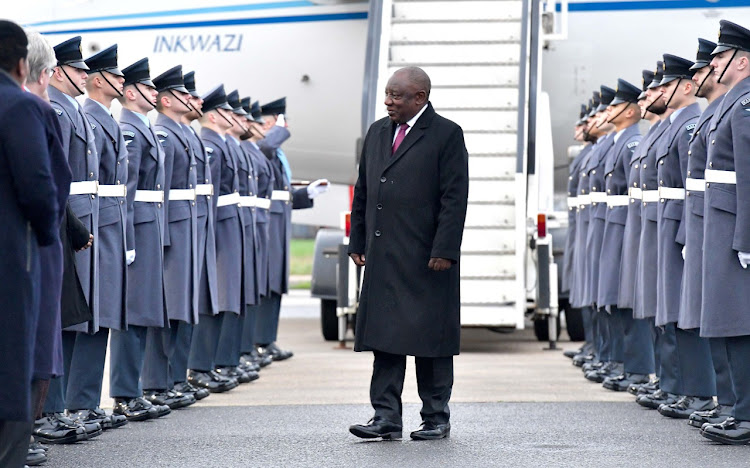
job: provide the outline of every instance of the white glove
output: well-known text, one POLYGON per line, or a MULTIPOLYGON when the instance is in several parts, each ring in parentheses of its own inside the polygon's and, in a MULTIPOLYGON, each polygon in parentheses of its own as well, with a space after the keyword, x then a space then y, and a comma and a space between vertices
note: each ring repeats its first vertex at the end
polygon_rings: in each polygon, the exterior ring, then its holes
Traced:
POLYGON ((128 250, 130 251, 126 251, 126 262, 128 266, 131 265, 134 261, 136 257, 136 251, 134 250, 128 250))
POLYGON ((285 117, 284 114, 279 114, 277 117, 276 123, 275 125, 282 127, 286 127, 285 117))
POLYGON ((747 269, 748 265, 750 265, 750 252, 738 252, 738 258, 740 263, 743 268, 743 269, 747 269))
POLYGON ((319 179, 314 181, 307 186, 307 191, 309 199, 313 199, 318 196, 328 191, 330 185, 328 179, 319 179))
POLYGON ((686 256, 686 248, 684 245, 681 252, 683 260, 685 260, 686 256))

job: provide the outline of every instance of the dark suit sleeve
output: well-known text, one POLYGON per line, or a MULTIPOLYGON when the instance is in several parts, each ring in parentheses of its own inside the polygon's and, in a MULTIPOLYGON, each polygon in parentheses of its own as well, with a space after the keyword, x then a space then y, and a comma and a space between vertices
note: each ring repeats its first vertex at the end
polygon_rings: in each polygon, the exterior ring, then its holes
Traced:
POLYGON ((351 219, 350 240, 348 249, 348 253, 364 254, 366 251, 366 224, 365 220, 367 199, 367 178, 366 165, 367 167, 366 155, 368 151, 370 131, 368 133, 362 147, 362 152, 360 156, 358 173, 358 178, 355 185, 352 203, 351 219))
POLYGON ((4 135, 2 145, 5 152, 13 186, 18 203, 24 216, 30 223, 36 235, 38 244, 44 246, 52 244, 59 236, 59 212, 56 186, 52 174, 50 157, 42 108, 36 103, 28 99, 18 99, 4 115, 8 116, 0 124, 4 135))
POLYGON ((90 233, 86 226, 82 223, 74 213, 69 204, 66 205, 67 229, 67 233, 73 247, 76 251, 81 249, 88 244, 90 237, 90 233))
POLYGON ((309 198, 306 186, 292 191, 292 209, 305 209, 313 207, 313 200, 309 198))
POLYGON ((467 207, 469 181, 468 170, 468 153, 465 147, 463 133, 460 127, 456 126, 448 139, 440 155, 439 170, 440 208, 435 236, 434 235, 431 257, 449 259, 454 263, 458 263, 467 207))
POLYGON ((732 248, 740 252, 750 252, 750 203, 750 158, 748 154, 750 150, 750 102, 749 104, 736 106, 731 119, 731 125, 734 153, 734 160, 736 175, 736 185, 737 209, 735 229, 732 248))
MULTIPOLYGON (((126 235, 128 250, 135 250, 134 220, 134 200, 138 184, 139 172, 142 153, 139 140, 126 134, 124 138, 128 155, 128 162, 127 199, 127 212, 126 235)), ((132 133, 132 129, 126 126, 122 126, 122 130, 130 130, 132 133)))

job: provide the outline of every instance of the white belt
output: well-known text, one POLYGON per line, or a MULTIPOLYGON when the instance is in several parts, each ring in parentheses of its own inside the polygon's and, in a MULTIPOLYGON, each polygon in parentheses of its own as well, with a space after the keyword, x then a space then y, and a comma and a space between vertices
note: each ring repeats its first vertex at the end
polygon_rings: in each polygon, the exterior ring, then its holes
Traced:
POLYGON ((709 183, 714 183, 731 184, 736 185, 736 173, 733 171, 717 170, 713 170, 707 169, 705 172, 705 181, 709 183))
POLYGON ((584 195, 579 195, 577 198, 580 205, 590 205, 591 203, 591 196, 588 194, 584 195))
POLYGON ((219 196, 217 202, 217 206, 219 207, 233 205, 237 205, 241 202, 241 198, 238 192, 233 193, 219 196))
POLYGON ((98 195, 101 197, 126 197, 127 193, 127 187, 123 183, 118 185, 98 185, 98 195))
POLYGON ((196 193, 195 189, 170 189, 169 192, 169 201, 194 201, 196 197, 196 193))
POLYGON ((642 193, 642 199, 644 203, 653 202, 658 202, 659 198, 659 191, 657 190, 643 190, 642 193))
POLYGON ((81 181, 77 182, 72 182, 70 186, 70 195, 74 195, 95 194, 98 192, 98 181, 81 181))
POLYGON ((663 200, 666 199, 680 200, 684 200, 685 196, 685 188, 659 187, 658 194, 659 194, 659 198, 663 200))
POLYGON ((289 191, 279 190, 272 190, 271 200, 279 201, 283 201, 287 202, 291 200, 291 195, 289 191))
POLYGON ((567 200, 567 206, 570 208, 576 207, 579 203, 578 197, 568 197, 567 200))
POLYGON ((240 205, 243 207, 255 207, 257 204, 257 196, 241 196, 240 199, 240 205))
POLYGON ((260 209, 264 209, 266 210, 270 209, 271 205, 271 200, 267 198, 262 197, 258 197, 256 201, 256 207, 260 209))
POLYGON ((705 192, 705 185, 706 181, 704 179, 700 179, 686 178, 686 190, 691 191, 696 191, 705 192))
POLYGON ((214 188, 213 184, 197 184, 195 189, 196 195, 201 196, 212 196, 214 193, 214 188))
POLYGON ((607 203, 608 207, 624 206, 628 206, 629 202, 629 197, 626 195, 608 195, 607 198, 607 203))
POLYGON ((146 190, 136 190, 135 197, 134 201, 139 202, 160 203, 164 203, 164 191, 146 190))
POLYGON ((591 201, 594 203, 606 203, 607 199, 607 194, 603 192, 592 192, 590 193, 591 201))
POLYGON ((635 187, 629 187, 628 192, 628 196, 631 198, 641 200, 642 198, 642 189, 635 187))

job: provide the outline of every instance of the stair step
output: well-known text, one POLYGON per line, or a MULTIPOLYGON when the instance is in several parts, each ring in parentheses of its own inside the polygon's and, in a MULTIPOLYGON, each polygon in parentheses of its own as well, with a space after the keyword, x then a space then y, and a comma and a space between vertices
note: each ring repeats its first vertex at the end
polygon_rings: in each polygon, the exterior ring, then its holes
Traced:
POLYGON ((505 153, 516 151, 517 143, 517 136, 515 133, 501 134, 472 134, 470 133, 465 135, 465 142, 467 150, 470 154, 479 153, 494 153, 498 152, 505 153))
POLYGON ((474 279, 460 280, 461 295, 461 300, 471 303, 493 303, 510 301, 514 298, 510 295, 515 289, 515 278, 509 278, 505 279, 498 279, 476 280, 474 279))
POLYGON ((516 60, 504 62, 497 61, 493 62, 489 62, 481 61, 483 62, 465 61, 458 61, 448 64, 444 62, 433 62, 421 61, 405 62, 389 61, 388 66, 394 69, 410 66, 416 66, 424 69, 435 66, 444 66, 448 65, 453 66, 483 66, 514 67, 517 69, 519 63, 517 59, 516 60))
POLYGON ((487 327, 485 326, 516 328, 520 313, 516 311, 514 298, 510 298, 506 301, 502 302, 493 301, 484 303, 466 302, 462 300, 461 307, 461 324, 465 327, 487 327))
POLYGON ((390 38, 391 42, 398 41, 468 41, 487 40, 510 41, 520 41, 521 33, 521 22, 489 21, 484 22, 458 23, 447 27, 445 23, 429 22, 407 23, 409 22, 396 23, 392 25, 390 38))
POLYGON ((391 63, 401 63, 421 61, 432 63, 439 63, 450 64, 458 62, 487 63, 499 62, 504 63, 518 62, 520 55, 520 44, 479 44, 431 45, 392 45, 389 52, 391 63))
POLYGON ((489 181, 475 181, 469 184, 469 195, 468 199, 471 201, 488 201, 493 202, 497 201, 508 202, 514 201, 516 197, 515 190, 515 184, 505 182, 489 181))
POLYGON ((447 20, 469 20, 473 19, 494 20, 520 20, 522 16, 522 1, 510 1, 494 2, 470 0, 451 2, 445 1, 399 2, 393 3, 393 19, 447 20))
MULTIPOLYGON (((424 71, 429 75, 433 86, 447 86, 456 85, 473 86, 477 85, 494 86, 496 85, 501 86, 518 87, 519 71, 518 67, 510 66, 489 66, 485 64, 476 64, 468 66, 462 66, 451 64, 443 64, 432 66, 423 66, 424 71)), ((401 65, 388 69, 388 76, 392 75, 401 65)))
POLYGON ((430 96, 430 100, 434 107, 448 107, 485 108, 489 106, 498 106, 508 108, 517 105, 518 99, 518 90, 509 88, 486 88, 470 88, 466 89, 450 88, 437 89, 432 92, 430 96))
POLYGON ((486 157, 469 155, 469 178, 481 176, 489 176, 509 178, 515 179, 516 162, 515 155, 512 157, 498 157, 492 156, 486 157))
POLYGON ((515 230, 511 229, 497 229, 479 230, 467 230, 463 233, 462 252, 471 252, 474 254, 496 252, 515 252, 515 230))
POLYGON ((517 113, 512 111, 488 111, 474 110, 472 111, 449 111, 441 112, 440 115, 459 124, 465 132, 470 131, 497 130, 517 132, 517 113))

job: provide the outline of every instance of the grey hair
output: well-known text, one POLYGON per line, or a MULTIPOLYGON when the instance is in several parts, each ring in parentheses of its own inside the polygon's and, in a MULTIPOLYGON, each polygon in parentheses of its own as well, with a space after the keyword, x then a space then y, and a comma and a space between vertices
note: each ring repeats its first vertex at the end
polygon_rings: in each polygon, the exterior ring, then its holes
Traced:
POLYGON ((30 80, 37 80, 43 71, 53 69, 56 65, 56 59, 54 51, 52 47, 41 34, 37 32, 27 31, 28 45, 28 54, 29 74, 30 80))
POLYGON ((431 81, 429 77, 426 72, 422 69, 418 67, 414 66, 408 66, 410 67, 405 67, 398 70, 394 73, 401 73, 406 74, 410 82, 416 85, 420 90, 424 90, 428 98, 429 98, 431 90, 431 81))

